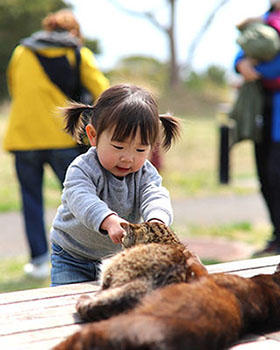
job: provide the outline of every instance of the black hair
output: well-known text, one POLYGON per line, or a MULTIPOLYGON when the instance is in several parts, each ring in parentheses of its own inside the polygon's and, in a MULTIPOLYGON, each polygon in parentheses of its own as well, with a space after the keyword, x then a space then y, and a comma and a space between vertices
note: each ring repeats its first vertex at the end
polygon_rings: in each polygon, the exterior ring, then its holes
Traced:
POLYGON ((111 87, 104 91, 93 106, 76 103, 71 103, 69 107, 64 110, 65 121, 66 123, 65 130, 75 138, 78 143, 84 143, 85 137, 85 128, 88 123, 92 124, 96 130, 97 136, 97 145, 98 143, 98 138, 104 130, 114 128, 112 140, 119 141, 123 141, 130 137, 134 137, 139 127, 140 130, 141 140, 143 144, 154 146, 157 143, 161 143, 164 149, 169 149, 173 140, 179 136, 180 130, 179 120, 169 114, 163 115, 159 115, 157 102, 148 91, 138 86, 125 84, 119 84, 111 87), (163 142, 159 141, 161 126, 163 127, 163 142))

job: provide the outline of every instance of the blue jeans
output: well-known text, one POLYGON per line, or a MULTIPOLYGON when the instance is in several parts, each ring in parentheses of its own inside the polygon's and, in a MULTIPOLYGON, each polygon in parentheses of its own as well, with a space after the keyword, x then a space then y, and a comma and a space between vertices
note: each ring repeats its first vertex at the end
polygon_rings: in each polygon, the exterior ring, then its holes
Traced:
POLYGON ((99 269, 101 262, 97 260, 78 259, 74 257, 68 253, 56 244, 52 243, 51 264, 52 264, 51 271, 51 286, 56 286, 73 283, 92 281, 98 280, 99 269))
POLYGON ((31 259, 32 263, 38 264, 49 260, 48 247, 46 236, 44 217, 43 198, 43 183, 44 165, 49 164, 53 170, 62 185, 68 165, 81 153, 79 146, 74 148, 42 150, 22 151, 15 151, 15 163, 17 175, 20 185, 22 199, 22 203, 26 235, 30 251, 31 259))

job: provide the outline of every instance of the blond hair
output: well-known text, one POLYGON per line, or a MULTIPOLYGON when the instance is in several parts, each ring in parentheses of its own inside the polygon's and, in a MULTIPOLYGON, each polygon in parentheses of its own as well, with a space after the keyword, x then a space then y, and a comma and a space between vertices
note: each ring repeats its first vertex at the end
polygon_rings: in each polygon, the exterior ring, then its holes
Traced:
POLYGON ((75 36, 82 40, 82 38, 80 30, 80 26, 72 11, 71 11, 67 9, 63 9, 58 11, 57 12, 48 14, 42 21, 42 26, 44 30, 49 31, 64 30, 68 31, 75 36))

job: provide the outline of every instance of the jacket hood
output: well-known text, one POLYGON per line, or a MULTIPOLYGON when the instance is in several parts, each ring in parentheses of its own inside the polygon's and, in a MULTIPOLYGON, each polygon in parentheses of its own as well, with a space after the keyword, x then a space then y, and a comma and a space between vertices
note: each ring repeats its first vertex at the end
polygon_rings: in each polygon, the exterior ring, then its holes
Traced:
POLYGON ((34 51, 41 49, 51 48, 58 47, 72 47, 76 48, 81 46, 80 40, 67 31, 38 31, 33 34, 29 37, 25 38, 20 41, 20 44, 24 46, 29 48, 34 51))

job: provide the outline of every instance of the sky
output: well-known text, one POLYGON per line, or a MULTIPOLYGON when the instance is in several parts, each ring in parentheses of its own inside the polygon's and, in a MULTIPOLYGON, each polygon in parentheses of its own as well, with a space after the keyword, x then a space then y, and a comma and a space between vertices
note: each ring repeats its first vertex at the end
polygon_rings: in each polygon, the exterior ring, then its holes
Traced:
MULTIPOLYGON (((103 70, 108 70, 114 67, 120 59, 128 56, 141 55, 153 57, 163 62, 168 60, 168 42, 165 35, 146 19, 129 15, 113 4, 117 2, 126 8, 141 12, 150 10, 157 15, 157 20, 164 24, 168 24, 167 0, 66 0, 73 5, 73 10, 81 26, 82 33, 86 37, 99 40, 102 50, 102 54, 97 56, 98 66, 103 70)), ((193 60, 193 66, 195 70, 202 71, 213 64, 223 67, 228 71, 232 71, 232 65, 233 59, 238 50, 236 39, 238 35, 236 24, 248 17, 262 15, 269 7, 269 0, 231 0, 220 9, 211 25, 196 50, 193 60)), ((176 13, 176 26, 175 31, 176 35, 178 60, 180 64, 184 64, 188 55, 188 49, 193 39, 205 21, 210 12, 222 0, 177 0, 176 13)))

